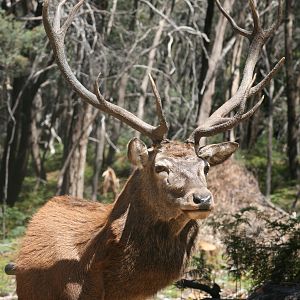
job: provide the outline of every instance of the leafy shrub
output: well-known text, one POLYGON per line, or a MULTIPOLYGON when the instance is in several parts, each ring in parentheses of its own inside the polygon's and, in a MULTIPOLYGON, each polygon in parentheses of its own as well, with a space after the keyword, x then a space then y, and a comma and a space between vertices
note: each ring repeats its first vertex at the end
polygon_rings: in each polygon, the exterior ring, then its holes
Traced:
POLYGON ((10 207, 6 206, 3 215, 3 209, 0 215, 0 224, 2 225, 0 229, 0 235, 3 236, 3 221, 5 224, 5 236, 8 238, 13 238, 24 235, 26 225, 32 216, 37 210, 40 207, 50 198, 55 195, 56 180, 50 179, 46 182, 40 183, 39 187, 40 188, 36 189, 36 177, 26 177, 24 181, 23 187, 20 196, 20 201, 18 201, 14 207, 10 207))
MULTIPOLYGON (((3 271, 7 263, 14 261, 15 261, 15 254, 19 246, 19 241, 17 240, 2 240, 0 244, 0 271, 1 269, 0 276, 0 297, 4 297, 7 296, 15 291, 15 283, 14 276, 9 276, 4 272, 3 271)), ((3 299, 8 299, 9 297, 5 298, 3 299)))
POLYGON ((37 27, 32 30, 25 30, 23 26, 24 23, 16 20, 11 16, 6 16, 4 11, 0 10, 0 64, 5 67, 7 71, 12 73, 15 78, 18 75, 24 75, 30 66, 30 61, 33 60, 37 53, 39 53, 44 41, 43 37, 45 36, 42 26, 37 27))
POLYGON ((216 266, 213 263, 209 262, 209 260, 206 256, 204 251, 200 251, 197 255, 193 257, 192 264, 193 268, 188 272, 188 275, 194 279, 198 280, 199 282, 207 284, 211 284, 214 280, 212 275, 213 271, 216 266))
POLYGON ((255 285, 262 284, 266 282, 300 282, 300 218, 292 217, 271 218, 266 213, 258 211, 256 208, 249 207, 232 216, 228 216, 224 223, 216 225, 222 230, 223 240, 226 247, 226 256, 228 260, 229 270, 234 277, 239 280, 244 276, 250 279, 255 285))
POLYGON ((24 234, 25 230, 25 221, 27 217, 23 212, 16 207, 6 207, 4 212, 3 213, 3 209, 0 215, 0 221, 2 225, 5 217, 5 226, 6 227, 1 226, 1 236, 3 236, 3 229, 5 228, 5 234, 6 236, 9 231, 9 237, 15 237, 24 234))

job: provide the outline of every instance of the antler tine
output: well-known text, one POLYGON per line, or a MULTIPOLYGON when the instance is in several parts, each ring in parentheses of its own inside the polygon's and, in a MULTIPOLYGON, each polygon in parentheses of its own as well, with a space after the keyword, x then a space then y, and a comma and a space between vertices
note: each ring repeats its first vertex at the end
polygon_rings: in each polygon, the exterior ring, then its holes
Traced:
POLYGON ((262 29, 261 26, 260 22, 259 15, 256 9, 256 6, 253 0, 249 0, 249 5, 250 7, 253 20, 253 24, 254 28, 253 31, 256 32, 260 31, 262 29))
POLYGON ((285 57, 284 57, 280 59, 280 60, 266 76, 263 80, 256 85, 250 89, 249 97, 250 97, 257 94, 259 92, 269 83, 278 72, 285 62, 285 57))
MULTIPOLYGON (((60 28, 61 9, 64 4, 65 4, 67 0, 63 0, 65 1, 61 1, 58 5, 55 15, 53 22, 53 26, 54 30, 58 31, 60 28)), ((43 5, 47 5, 48 7, 48 1, 43 5)))
POLYGON ((160 96, 156 85, 151 73, 148 74, 151 84, 152 90, 156 100, 156 107, 157 113, 159 120, 160 126, 160 130, 163 136, 167 133, 169 128, 167 123, 166 120, 162 107, 161 97, 160 96))
POLYGON ((75 17, 76 14, 81 5, 83 4, 84 0, 80 0, 72 9, 67 19, 62 26, 60 25, 62 8, 66 1, 67 0, 62 0, 57 7, 52 25, 48 12, 49 8, 49 0, 45 0, 43 10, 43 21, 46 32, 53 50, 56 61, 63 75, 77 94, 81 97, 84 102, 88 103, 101 110, 109 114, 150 138, 155 143, 159 143, 164 139, 168 129, 162 110, 160 98, 156 99, 158 94, 157 89, 155 89, 155 95, 158 109, 157 108, 160 124, 156 127, 145 122, 130 112, 125 109, 107 101, 99 91, 98 78, 94 85, 94 93, 93 93, 83 86, 74 74, 69 65, 65 54, 64 43, 64 38, 67 31, 75 17))
POLYGON ((194 143, 195 145, 195 150, 197 154, 200 146, 199 142, 202 137, 208 137, 231 129, 237 124, 241 122, 250 118, 258 109, 262 103, 264 99, 263 95, 260 100, 247 112, 238 117, 237 116, 230 118, 222 118, 220 121, 224 123, 218 124, 213 126, 213 133, 210 131, 205 131, 205 128, 201 133, 201 130, 197 131, 194 135, 194 136, 189 138, 186 142, 189 143, 194 143))
POLYGON ((242 28, 238 26, 234 20, 225 10, 220 3, 219 0, 215 0, 217 5, 219 9, 222 13, 227 19, 230 23, 233 29, 239 34, 248 38, 252 37, 251 36, 251 32, 242 28))
POLYGON ((256 94, 264 88, 270 81, 284 64, 284 58, 282 58, 262 81, 253 87, 252 86, 256 76, 253 77, 255 67, 259 59, 262 47, 270 36, 280 24, 280 19, 282 15, 282 1, 279 2, 278 15, 278 19, 270 29, 266 31, 262 29, 260 22, 258 13, 255 4, 253 0, 248 0, 253 20, 253 32, 251 33, 239 27, 221 6, 218 0, 215 0, 220 10, 229 21, 235 31, 242 35, 246 36, 250 42, 247 59, 246 60, 242 78, 240 85, 236 93, 220 107, 206 120, 195 129, 186 142, 194 143, 196 150, 201 137, 208 137, 223 132, 232 128, 242 121, 250 117, 259 107, 263 100, 263 98, 251 109, 246 114, 244 111, 247 99, 251 96, 256 94), (239 110, 232 119, 224 117, 227 115, 239 106, 239 110))
MULTIPOLYGON (((72 9, 67 18, 67 19, 61 28, 62 33, 65 35, 68 28, 69 28, 73 21, 77 13, 77 12, 84 2, 86 0, 80 0, 72 9)), ((64 0, 61 2, 64 3, 64 0)))
POLYGON ((249 118, 258 108, 262 102, 264 97, 251 109, 246 113, 244 113, 245 108, 248 95, 253 84, 256 78, 256 73, 251 82, 247 88, 243 97, 240 104, 239 109, 236 114, 232 117, 226 119, 222 114, 215 122, 211 127, 206 127, 205 124, 203 126, 199 126, 193 133, 188 140, 188 142, 194 142, 195 146, 198 147, 201 137, 208 137, 228 130, 232 128, 243 120, 249 118))
POLYGON ((242 114, 243 115, 246 105, 246 103, 250 90, 254 83, 256 79, 257 75, 256 73, 255 73, 252 80, 246 90, 242 100, 239 106, 239 109, 236 115, 237 120, 238 119, 241 118, 242 114))

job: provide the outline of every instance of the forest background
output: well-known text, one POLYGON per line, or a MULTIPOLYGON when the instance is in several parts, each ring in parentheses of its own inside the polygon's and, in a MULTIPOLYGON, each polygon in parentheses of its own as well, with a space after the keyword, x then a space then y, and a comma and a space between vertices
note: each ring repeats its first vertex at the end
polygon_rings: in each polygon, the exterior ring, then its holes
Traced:
MULTIPOLYGON (((0 215, 3 244, 1 253, 11 253, 17 246, 16 239, 24 234, 25 227, 32 214, 48 199, 56 194, 67 194, 105 202, 113 201, 114 194, 102 195, 102 173, 109 167, 113 168, 122 184, 131 171, 126 158, 126 144, 131 137, 139 134, 118 121, 83 103, 63 79, 57 67, 42 25, 42 1, 28 0, 1 0, 0 21, 0 196, 2 210, 0 215)), ((66 46, 69 61, 78 78, 90 89, 101 70, 101 90, 110 101, 129 110, 153 125, 156 121, 154 99, 150 88, 148 74, 150 70, 155 79, 162 98, 164 110, 170 125, 169 138, 183 140, 201 122, 237 90, 246 57, 248 42, 242 37, 235 34, 225 18, 219 12, 214 0, 184 0, 180 1, 140 0, 86 0, 67 35, 66 46)), ((265 99, 259 111, 235 130, 210 140, 238 140, 241 151, 234 157, 241 165, 253 173, 266 200, 289 213, 299 214, 300 190, 300 26, 300 2, 295 0, 285 0, 282 24, 264 48, 256 71, 258 80, 264 77, 282 56, 286 57, 286 64, 263 91, 265 99)), ((243 28, 249 28, 252 19, 246 1, 223 0, 223 6, 243 28)), ((277 1, 265 0, 257 3, 264 28, 269 27, 276 17, 277 1)), ((249 105, 256 103, 259 99, 249 99, 249 105)), ((65 6, 69 8, 75 3, 68 1, 65 6)))

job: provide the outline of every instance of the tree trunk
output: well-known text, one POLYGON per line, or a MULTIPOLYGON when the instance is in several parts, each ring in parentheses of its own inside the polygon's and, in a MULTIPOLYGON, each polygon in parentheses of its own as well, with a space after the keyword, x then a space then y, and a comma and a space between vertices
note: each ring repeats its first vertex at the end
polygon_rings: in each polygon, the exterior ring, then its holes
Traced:
POLYGON ((57 190, 57 194, 68 194, 82 199, 84 190, 84 174, 88 140, 90 132, 90 128, 85 128, 88 124, 90 125, 93 115, 92 113, 93 109, 91 105, 85 103, 77 102, 73 112, 72 123, 69 134, 69 139, 65 141, 64 152, 64 166, 59 179, 57 190))
MULTIPOLYGON (((119 87, 118 92, 118 100, 117 105, 121 107, 125 107, 125 101, 126 91, 128 80, 128 74, 124 73, 121 78, 119 87)), ((117 144, 120 133, 122 123, 121 122, 117 120, 113 120, 112 131, 111 130, 110 140, 111 140, 113 144, 117 144)), ((109 166, 113 163, 115 155, 116 150, 110 143, 108 153, 106 159, 106 165, 109 166)))
MULTIPOLYGON (((232 63, 231 70, 231 75, 232 81, 229 95, 228 99, 237 92, 239 86, 240 80, 240 65, 242 53, 244 39, 241 37, 239 37, 236 42, 233 49, 232 63)), ((234 128, 230 130, 229 136, 229 140, 231 141, 235 141, 235 133, 234 128)), ((231 117, 232 115, 234 113, 231 113, 231 117)))
POLYGON ((46 180, 46 173, 43 166, 41 157, 40 148, 39 144, 41 135, 41 129, 39 128, 39 124, 41 120, 41 115, 42 101, 41 94, 37 93, 32 105, 31 116, 31 152, 33 163, 34 169, 39 183, 40 180, 46 180))
POLYGON ((286 6, 285 33, 285 45, 286 67, 286 90, 288 109, 287 115, 288 119, 288 135, 287 139, 290 177, 295 180, 300 177, 299 170, 298 154, 297 118, 296 111, 298 95, 295 72, 294 72, 293 49, 293 26, 294 18, 295 0, 286 0, 286 6))
POLYGON ((129 26, 129 30, 131 31, 135 31, 136 19, 137 14, 138 6, 139 1, 137 0, 133 0, 133 8, 131 14, 131 18, 129 26))
MULTIPOLYGON (((273 144, 273 106, 274 86, 274 80, 271 80, 269 89, 268 98, 269 113, 268 120, 268 134, 267 155, 267 160, 266 181, 266 187, 265 196, 269 198, 271 193, 272 183, 272 164, 273 144)), ((269 67, 268 70, 269 72, 269 67)))
MULTIPOLYGON (((210 43, 208 41, 204 40, 202 52, 201 57, 201 67, 198 84, 198 100, 199 102, 197 116, 199 116, 201 103, 203 98, 203 93, 201 93, 202 88, 203 88, 206 75, 207 75, 209 63, 208 56, 210 43)), ((213 21, 214 11, 214 0, 208 0, 207 8, 206 13, 204 29, 204 32, 209 39, 211 38, 211 30, 213 21)))
POLYGON ((97 200, 97 198, 99 187, 99 177, 101 170, 103 162, 104 149, 105 143, 105 117, 103 116, 100 124, 97 124, 96 133, 96 142, 95 151, 94 168, 94 172, 92 182, 92 200, 97 200))
POLYGON ((13 88, 11 96, 12 101, 11 108, 16 106, 16 110, 12 112, 13 116, 9 121, 7 125, 7 134, 0 170, 0 196, 2 199, 6 193, 7 197, 7 204, 13 206, 18 199, 18 198, 27 169, 29 155, 31 147, 30 148, 31 134, 31 113, 33 100, 40 86, 46 79, 47 71, 41 73, 38 77, 27 80, 27 82, 25 77, 15 78, 13 82, 13 88))

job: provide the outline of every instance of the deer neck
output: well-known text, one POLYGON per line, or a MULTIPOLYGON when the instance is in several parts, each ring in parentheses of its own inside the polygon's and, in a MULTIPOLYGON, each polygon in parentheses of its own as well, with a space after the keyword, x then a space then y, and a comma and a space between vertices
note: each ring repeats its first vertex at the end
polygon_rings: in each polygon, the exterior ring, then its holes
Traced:
POLYGON ((180 216, 174 219, 164 220, 154 214, 153 210, 146 205, 148 200, 156 200, 152 198, 143 198, 145 197, 154 197, 139 187, 143 186, 141 175, 137 170, 130 178, 112 208, 105 226, 93 240, 93 246, 91 249, 94 254, 93 262, 89 262, 92 270, 97 270, 102 268, 104 263, 110 266, 104 275, 104 280, 107 290, 107 299, 143 299, 147 296, 154 294, 157 290, 162 288, 177 279, 180 275, 185 266, 187 259, 191 254, 198 231, 198 226, 196 221, 185 219, 180 216), (119 278, 119 286, 126 290, 130 290, 130 295, 119 295, 111 278, 119 278), (130 281, 130 288, 126 287, 130 281))
MULTIPOLYGON (((135 248, 136 253, 141 251, 140 256, 146 255, 143 250, 146 248, 150 249, 155 248, 159 252, 162 248, 162 243, 173 249, 180 249, 183 256, 189 256, 195 240, 198 230, 198 225, 195 221, 184 218, 181 215, 176 218, 167 220, 162 220, 154 213, 152 208, 147 205, 148 201, 154 200, 149 198, 151 194, 140 188, 143 184, 143 180, 139 171, 136 171, 130 178, 116 201, 108 219, 105 232, 110 236, 111 246, 114 247, 118 244, 118 249, 123 249, 124 252, 129 251, 127 247, 131 244, 130 249, 135 248)), ((149 250, 148 256, 154 254, 149 250)))
POLYGON ((136 233, 132 236, 138 236, 141 238, 149 236, 151 231, 155 232, 164 231, 164 239, 167 235, 170 238, 178 238, 182 234, 186 234, 187 229, 196 225, 197 223, 188 219, 182 214, 169 218, 162 212, 153 207, 153 203, 157 203, 155 188, 147 180, 147 185, 144 181, 139 170, 136 170, 130 178, 115 203, 109 218, 109 224, 116 238, 120 241, 131 233, 136 233), (148 204, 152 202, 152 206, 148 204), (146 189, 142 188, 146 186, 146 189))
POLYGON ((82 251, 82 261, 90 264, 90 252, 94 258, 94 262, 102 262, 106 260, 108 256, 122 253, 131 256, 132 249, 142 257, 146 256, 155 258, 160 251, 164 252, 159 255, 161 262, 178 260, 177 272, 186 258, 190 255, 192 249, 198 232, 198 225, 196 221, 188 219, 180 215, 170 219, 163 219, 155 214, 153 208, 147 206, 147 201, 157 201, 154 197, 155 193, 148 193, 140 187, 144 185, 142 177, 139 171, 135 171, 129 179, 115 202, 112 206, 105 225, 97 229, 94 236, 82 251), (163 249, 172 249, 172 251, 165 252, 163 249))

